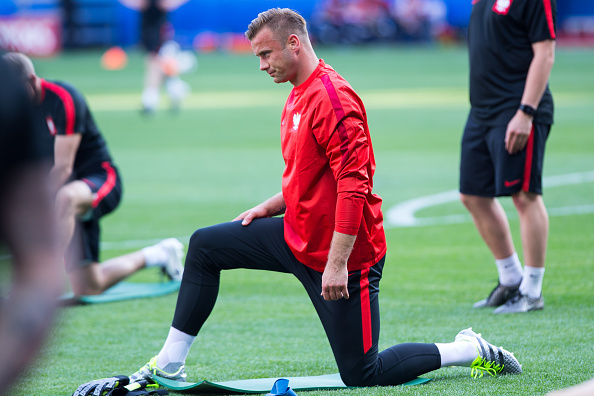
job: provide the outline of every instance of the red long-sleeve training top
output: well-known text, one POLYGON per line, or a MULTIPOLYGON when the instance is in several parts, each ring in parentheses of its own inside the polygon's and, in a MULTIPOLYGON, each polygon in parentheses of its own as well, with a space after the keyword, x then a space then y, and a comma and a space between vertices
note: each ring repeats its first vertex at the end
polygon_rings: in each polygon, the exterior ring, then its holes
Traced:
POLYGON ((334 231, 356 236, 356 241, 348 262, 348 270, 352 271, 367 268, 378 262, 386 254, 386 246, 380 197, 372 193, 372 179, 375 169, 375 162, 367 122, 367 116, 362 102, 347 81, 321 59, 318 66, 306 81, 292 90, 283 109, 281 123, 281 141, 285 167, 282 179, 282 191, 286 206, 284 221, 284 235, 287 243, 298 260, 313 269, 322 272, 325 267, 334 231))

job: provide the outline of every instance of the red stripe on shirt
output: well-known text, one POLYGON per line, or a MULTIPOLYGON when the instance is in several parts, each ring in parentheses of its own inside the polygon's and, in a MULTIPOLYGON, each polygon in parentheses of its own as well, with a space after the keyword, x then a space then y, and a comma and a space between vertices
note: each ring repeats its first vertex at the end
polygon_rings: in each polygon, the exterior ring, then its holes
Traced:
POLYGON ((348 135, 345 127, 342 121, 345 117, 345 113, 336 91, 327 74, 325 74, 320 77, 326 90, 328 94, 336 116, 338 124, 337 127, 338 132, 341 143, 340 149, 342 156, 341 165, 344 164, 348 157, 348 135))
POLYGON ((370 306, 369 287, 369 279, 368 281, 369 268, 361 270, 360 287, 361 309, 362 326, 363 348, 365 354, 371 347, 373 342, 372 337, 371 310, 370 306))
POLYGON ((65 129, 65 134, 70 135, 74 134, 75 114, 75 109, 74 102, 72 97, 68 91, 62 87, 56 84, 49 82, 45 80, 42 80, 42 86, 43 86, 53 92, 59 97, 63 104, 65 112, 65 118, 66 122, 65 129))
POLYGON ((93 208, 96 208, 101 201, 112 191, 116 183, 117 176, 115 171, 109 162, 102 162, 102 167, 107 171, 107 177, 105 183, 101 186, 97 192, 96 198, 93 200, 92 205, 93 208))
POLYGON ((553 18, 553 14, 552 9, 551 0, 543 0, 544 8, 549 30, 551 35, 551 39, 556 39, 556 37, 553 18))
POLYGON ((529 191, 530 183, 531 172, 533 159, 534 143, 534 137, 535 133, 533 124, 530 135, 527 142, 526 151, 526 155, 524 171, 524 177, 522 186, 522 190, 527 192, 529 191))

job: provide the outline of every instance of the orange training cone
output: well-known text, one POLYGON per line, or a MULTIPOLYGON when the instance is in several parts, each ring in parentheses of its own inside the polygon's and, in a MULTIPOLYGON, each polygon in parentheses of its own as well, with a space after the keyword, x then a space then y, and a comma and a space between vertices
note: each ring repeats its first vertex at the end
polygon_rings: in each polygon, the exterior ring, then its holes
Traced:
POLYGON ((125 51, 121 47, 115 46, 109 49, 102 55, 101 60, 101 64, 104 69, 109 70, 118 70, 122 69, 126 66, 127 62, 127 56, 125 51))

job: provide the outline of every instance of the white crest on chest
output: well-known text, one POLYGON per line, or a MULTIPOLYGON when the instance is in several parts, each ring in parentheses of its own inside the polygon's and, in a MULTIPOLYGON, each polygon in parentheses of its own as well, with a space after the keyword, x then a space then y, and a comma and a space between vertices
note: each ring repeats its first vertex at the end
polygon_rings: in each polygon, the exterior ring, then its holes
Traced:
POLYGON ((299 113, 295 113, 293 116, 293 128, 292 126, 293 131, 297 131, 298 129, 301 117, 301 114, 299 113))
POLYGON ((57 131, 53 120, 51 116, 47 116, 46 118, 46 122, 51 135, 54 136, 56 135, 57 131))
POLYGON ((513 0, 497 0, 494 5, 493 7, 493 11, 500 14, 506 15, 508 12, 510 8, 512 1, 513 0))

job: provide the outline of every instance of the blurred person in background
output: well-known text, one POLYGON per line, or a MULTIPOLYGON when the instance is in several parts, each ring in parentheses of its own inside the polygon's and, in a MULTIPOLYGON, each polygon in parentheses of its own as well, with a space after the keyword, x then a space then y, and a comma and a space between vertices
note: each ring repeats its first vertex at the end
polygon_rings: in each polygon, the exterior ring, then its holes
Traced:
POLYGON ((0 149, 0 251, 10 256, 1 258, 2 299, 0 299, 0 395, 5 393, 24 369, 34 361, 52 324, 58 298, 63 288, 61 263, 56 236, 56 226, 47 173, 51 163, 39 144, 42 131, 33 123, 36 110, 32 105, 27 89, 16 73, 0 56, 0 149))
POLYGON ((488 297, 474 304, 474 308, 495 307, 494 313, 518 313, 543 309, 542 285, 545 268, 545 258, 549 227, 547 211, 542 198, 542 178, 545 146, 553 121, 553 100, 548 84, 555 57, 556 19, 556 0, 530 0, 513 2, 509 0, 479 0, 473 2, 469 27, 470 93, 471 108, 462 138, 460 170, 460 186, 461 200, 472 215, 475 225, 494 257, 499 281, 488 297), (511 196, 519 217, 524 263, 523 269, 515 249, 506 213, 497 198, 501 196, 511 196))
POLYGON ((428 42, 439 37, 450 29, 446 19, 447 8, 444 0, 324 0, 312 15, 310 27, 313 38, 324 44, 354 44, 366 42, 406 41, 415 41, 428 42))
POLYGON ((160 100, 160 89, 164 83, 169 97, 172 110, 178 110, 184 97, 189 93, 189 85, 180 79, 178 67, 175 63, 175 56, 171 53, 177 49, 171 43, 169 48, 163 48, 163 44, 170 39, 168 30, 172 30, 167 19, 167 14, 184 4, 189 0, 119 0, 123 5, 141 13, 141 45, 148 53, 146 63, 143 92, 141 97, 142 111, 146 114, 154 113, 158 108, 160 100))
POLYGON ((122 186, 119 172, 113 161, 103 137, 95 123, 83 95, 71 85, 63 82, 46 80, 36 75, 32 61, 25 55, 18 53, 7 53, 1 58, 18 71, 20 80, 26 84, 37 111, 35 117, 36 126, 45 132, 38 138, 42 148, 51 158, 52 166, 49 172, 49 180, 55 199, 59 249, 66 263, 66 269, 75 295, 94 295, 99 294, 142 268, 157 266, 172 280, 181 280, 183 269, 181 262, 183 254, 183 245, 175 238, 166 239, 153 246, 99 263, 100 243, 100 219, 117 208, 121 200, 122 186))
POLYGON ((317 41, 323 44, 355 44, 364 42, 383 41, 393 39, 396 32, 396 25, 390 15, 389 4, 387 0, 326 0, 321 2, 311 18, 310 28, 312 37, 317 41))
POLYGON ((391 11, 398 28, 398 39, 405 41, 414 41, 429 42, 438 37, 447 26, 446 17, 447 8, 444 0, 394 0, 391 11))

